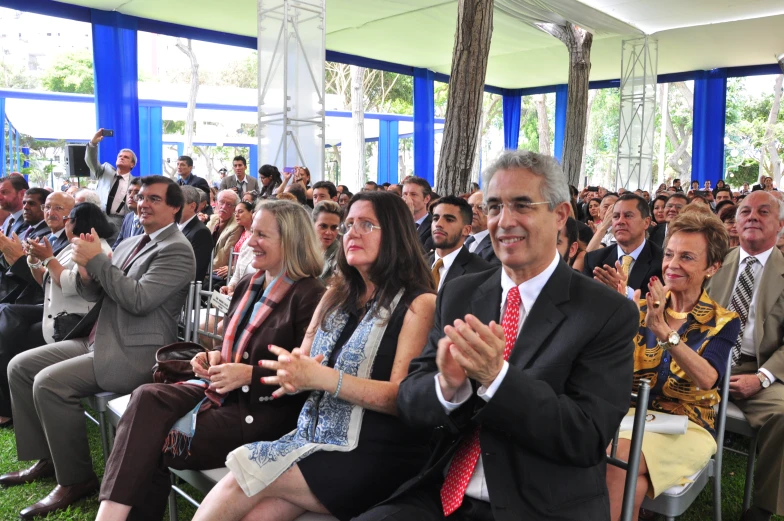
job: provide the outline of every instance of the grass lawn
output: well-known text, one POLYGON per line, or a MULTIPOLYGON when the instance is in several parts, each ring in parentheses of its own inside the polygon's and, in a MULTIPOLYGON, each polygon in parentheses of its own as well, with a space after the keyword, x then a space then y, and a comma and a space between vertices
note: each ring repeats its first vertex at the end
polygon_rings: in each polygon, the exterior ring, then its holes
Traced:
MULTIPOLYGON (((723 475, 723 517, 725 521, 740 521, 745 474, 745 457, 725 451, 723 475)), ((18 520, 18 512, 42 498, 57 484, 52 477, 44 481, 16 487, 0 489, 0 521, 18 520)), ((13 429, 0 429, 0 473, 17 470, 28 465, 17 462, 13 429)), ((79 521, 93 521, 98 509, 97 496, 76 504, 66 511, 52 514, 46 520, 79 521)), ((679 519, 685 521, 708 521, 712 519, 712 490, 708 485, 686 514, 679 519)), ((100 445, 100 439, 97 427, 88 421, 88 430, 94 467, 100 477, 104 468, 100 445)), ((190 520, 195 512, 194 507, 178 496, 179 520, 190 520)), ((182 486, 195 498, 199 500, 203 496, 186 485, 182 486)), ((745 440, 740 439, 732 443, 733 448, 745 449, 745 440)), ((784 517, 773 516, 775 521, 784 521, 784 517)), ((165 519, 169 520, 167 511, 165 519)))

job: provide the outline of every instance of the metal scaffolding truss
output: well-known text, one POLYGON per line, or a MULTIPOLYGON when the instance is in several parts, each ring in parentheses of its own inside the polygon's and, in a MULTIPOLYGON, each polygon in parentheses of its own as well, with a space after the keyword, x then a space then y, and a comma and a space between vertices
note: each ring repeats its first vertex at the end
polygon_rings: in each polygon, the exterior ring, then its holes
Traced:
POLYGON ((309 168, 313 182, 323 178, 325 138, 325 108, 324 104, 325 82, 325 0, 306 1, 300 0, 258 0, 258 136, 259 164, 270 164, 283 167, 299 165, 309 168))
POLYGON ((620 114, 616 180, 616 186, 632 190, 639 189, 652 190, 652 170, 654 154, 654 128, 656 103, 658 41, 645 37, 622 41, 622 72, 620 82, 620 114))

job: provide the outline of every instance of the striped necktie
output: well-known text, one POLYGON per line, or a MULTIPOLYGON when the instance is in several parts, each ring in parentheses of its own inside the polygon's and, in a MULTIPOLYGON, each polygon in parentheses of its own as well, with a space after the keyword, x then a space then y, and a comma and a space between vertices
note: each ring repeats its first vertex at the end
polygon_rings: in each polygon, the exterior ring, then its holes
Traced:
POLYGON ((750 256, 745 259, 745 268, 739 278, 732 296, 729 309, 736 312, 739 316, 741 323, 740 331, 737 339, 732 349, 732 365, 734 366, 738 364, 740 358, 742 341, 745 329, 748 319, 750 304, 753 298, 754 276, 753 268, 755 264, 759 262, 756 257, 750 256))

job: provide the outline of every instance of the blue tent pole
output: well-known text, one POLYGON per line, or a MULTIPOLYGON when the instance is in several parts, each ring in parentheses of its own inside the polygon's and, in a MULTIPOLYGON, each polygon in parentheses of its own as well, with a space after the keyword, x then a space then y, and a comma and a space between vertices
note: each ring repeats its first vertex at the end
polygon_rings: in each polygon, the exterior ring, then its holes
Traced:
POLYGON ((701 187, 705 180, 710 180, 714 186, 718 180, 723 178, 725 125, 726 121, 726 97, 727 75, 726 69, 716 69, 709 71, 701 71, 694 82, 694 105, 692 159, 692 180, 698 180, 701 187))
POLYGON ((15 133, 15 166, 14 171, 19 171, 21 163, 21 152, 19 138, 19 133, 17 129, 14 129, 15 133))
POLYGON ((7 121, 5 111, 5 98, 0 98, 0 124, 2 124, 2 128, 0 130, 0 176, 6 176, 6 127, 7 121))
POLYGON ((258 178, 258 168, 259 170, 258 161, 258 145, 252 144, 248 146, 249 150, 248 166, 249 170, 248 172, 251 177, 258 178))
MULTIPOLYGON (((95 89, 96 127, 114 130, 114 137, 103 139, 99 145, 99 159, 113 163, 121 149, 128 148, 137 154, 141 153, 140 140, 138 89, 137 18, 114 12, 91 9, 95 89)), ((149 170, 149 165, 137 164, 133 172, 136 176, 140 171, 149 170)))
POLYGON ((561 163, 563 156, 563 149, 565 136, 566 124, 568 93, 568 85, 559 85, 556 87, 555 114, 554 149, 552 154, 561 163))
POLYGON ((502 99, 503 107, 503 121, 504 143, 505 149, 517 149, 519 144, 519 138, 522 98, 520 89, 506 89, 502 99))
POLYGON ((414 68, 414 101, 413 105, 414 127, 414 175, 426 179, 433 187, 435 178, 434 151, 435 146, 434 139, 434 75, 432 71, 420 68, 414 68))

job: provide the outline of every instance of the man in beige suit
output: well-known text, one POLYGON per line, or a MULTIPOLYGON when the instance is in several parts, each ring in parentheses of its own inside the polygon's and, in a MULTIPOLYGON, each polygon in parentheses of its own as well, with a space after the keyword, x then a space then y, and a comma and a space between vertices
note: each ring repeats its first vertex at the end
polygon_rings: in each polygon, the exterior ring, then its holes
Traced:
POLYGON ((47 497, 20 512, 20 517, 27 519, 65 508, 82 498, 97 492, 100 483, 93 472, 81 402, 81 398, 105 391, 127 394, 140 385, 151 381, 156 349, 177 340, 177 318, 185 301, 188 285, 195 275, 195 258, 190 244, 176 225, 183 206, 182 190, 171 179, 161 176, 142 177, 142 187, 137 197, 140 220, 145 233, 122 242, 110 258, 101 252, 100 241, 95 233, 73 239, 73 261, 80 266, 76 289, 87 301, 100 302, 97 320, 88 337, 66 340, 27 351, 13 358, 8 367, 18 460, 39 460, 32 467, 0 476, 0 485, 9 486, 24 484, 39 478, 55 475, 58 484, 47 497))
POLYGON ((222 190, 218 195, 215 214, 209 220, 207 225, 213 236, 213 240, 215 244, 213 264, 213 273, 221 279, 225 279, 228 272, 228 263, 235 245, 242 234, 242 229, 235 221, 234 212, 239 201, 239 197, 231 190, 222 190))
POLYGON ((784 516, 784 383, 784 280, 784 256, 776 247, 777 236, 784 228, 784 206, 767 192, 757 191, 745 198, 737 210, 737 227, 740 233, 740 246, 730 251, 724 260, 723 265, 708 285, 709 295, 722 306, 735 310, 741 317, 742 324, 740 336, 733 350, 733 365, 730 387, 731 398, 743 412, 753 428, 758 429, 759 453, 754 481, 754 498, 752 508, 744 514, 744 521, 769 520, 772 513, 784 516))

